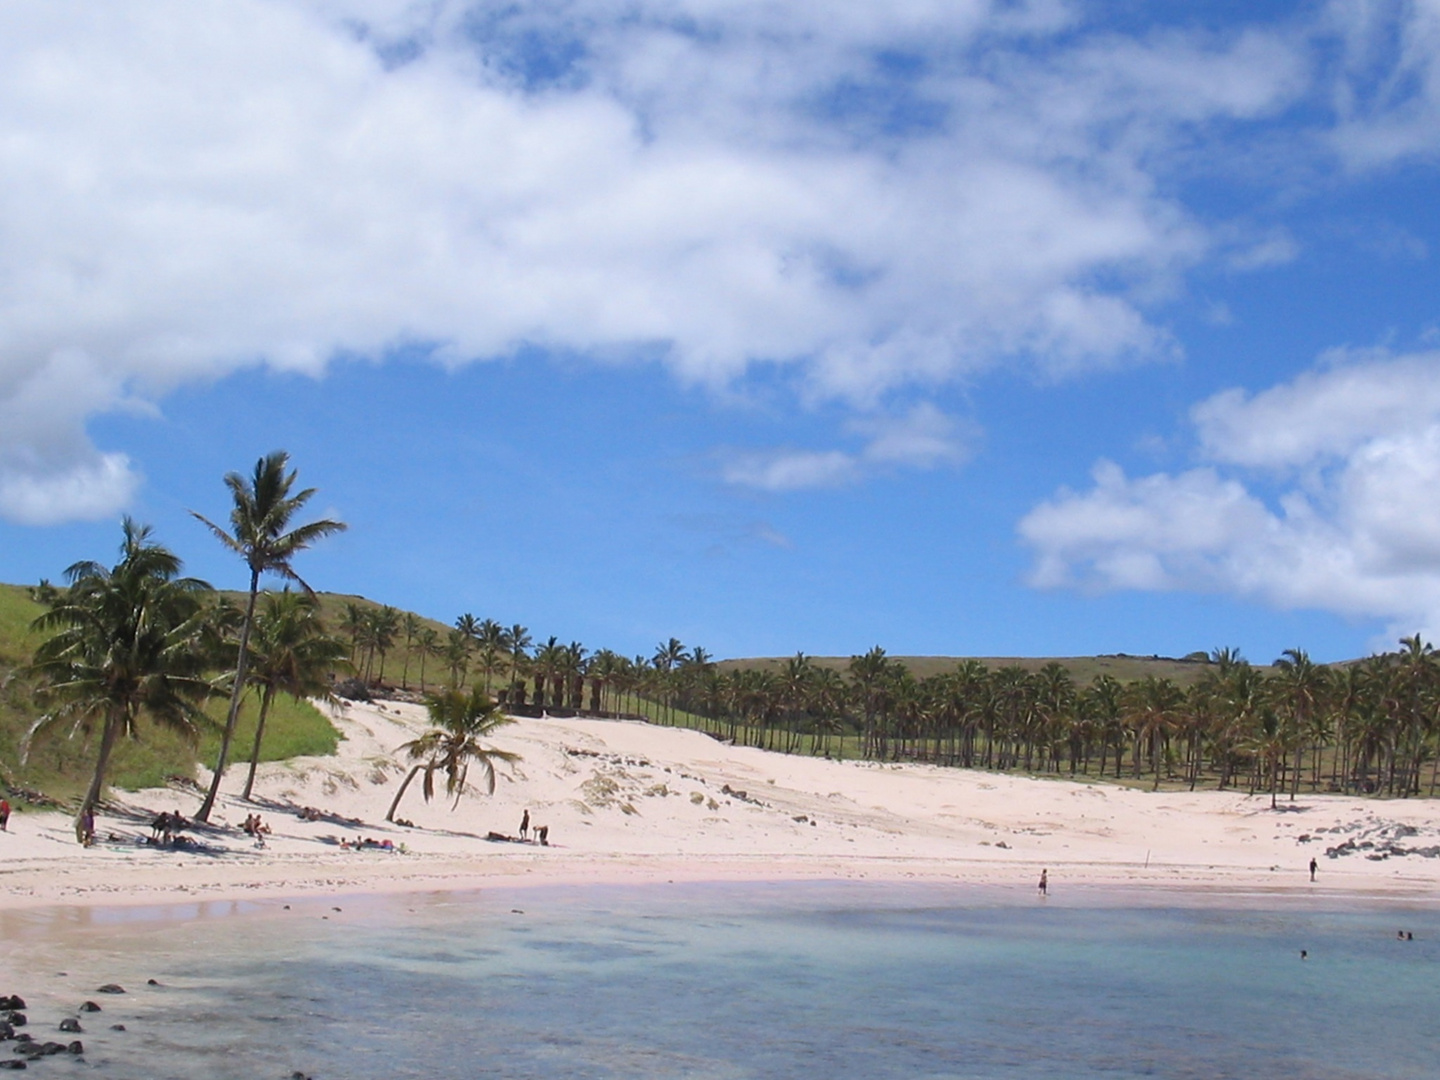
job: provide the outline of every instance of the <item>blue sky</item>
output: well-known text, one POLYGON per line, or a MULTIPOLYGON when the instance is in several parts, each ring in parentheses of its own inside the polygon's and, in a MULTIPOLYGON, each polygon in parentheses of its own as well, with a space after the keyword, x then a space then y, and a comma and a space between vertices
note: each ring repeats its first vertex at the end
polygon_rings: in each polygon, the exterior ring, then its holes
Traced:
POLYGON ((195 573, 232 588, 244 577, 186 513, 225 514, 222 475, 282 446, 349 532, 304 555, 299 568, 316 587, 362 594, 449 621, 463 611, 633 655, 672 635, 723 656, 864 651, 969 655, 1170 654, 1233 644, 1258 661, 1298 646, 1325 660, 1364 654, 1416 629, 1440 636, 1440 272, 1440 2, 1147 5, 1050 0, 858 3, 566 0, 511 4, 345 0, 225 0, 104 8, 38 0, 5 6, 0 25, 0 579, 27 583, 114 551, 122 512, 152 524, 195 573))

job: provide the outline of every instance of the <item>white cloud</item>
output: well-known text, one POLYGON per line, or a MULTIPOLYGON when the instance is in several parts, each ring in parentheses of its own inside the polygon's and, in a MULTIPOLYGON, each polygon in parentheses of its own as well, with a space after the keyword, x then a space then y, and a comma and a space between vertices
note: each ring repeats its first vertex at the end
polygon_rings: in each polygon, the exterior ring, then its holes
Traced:
POLYGON ((1393 358, 1381 353, 1349 353, 1340 349, 1327 355, 1320 369, 1302 374, 1292 381, 1252 395, 1240 389, 1227 390, 1198 405, 1192 412, 1204 456, 1222 463, 1271 468, 1295 468, 1347 458, 1361 447, 1384 434, 1422 431, 1440 414, 1440 351, 1393 358))
POLYGON ((824 451, 773 450, 733 455, 721 468, 721 477, 728 484, 776 493, 807 489, 843 486, 859 478, 861 470, 854 456, 838 450, 824 451))
POLYGON ((839 450, 817 451, 782 448, 727 454, 720 468, 721 479, 728 484, 771 492, 847 486, 881 471, 898 467, 923 470, 961 464, 969 457, 969 445, 980 435, 977 427, 955 421, 928 402, 922 402, 902 415, 872 416, 852 421, 848 426, 851 433, 867 440, 859 450, 852 452, 839 450))
MULTIPOLYGON (((136 481, 121 461, 89 446, 84 423, 99 412, 257 364, 318 374, 338 352, 380 357, 400 344, 425 343, 447 364, 508 353, 524 342, 605 356, 642 346, 686 379, 717 386, 742 378, 753 363, 792 365, 806 394, 878 410, 889 400, 1017 358, 1057 374, 1170 353, 1174 347, 1144 309, 1206 251, 1206 234, 1155 181, 1153 162, 1179 126, 1263 116, 1296 92, 1305 65, 1281 36, 1123 38, 1079 32, 1071 6, 1057 2, 746 3, 550 0, 528 5, 313 0, 156 0, 143 6, 19 0, 0 7, 0 413, 16 415, 31 392, 43 403, 26 424, 0 428, 0 483, 54 483, 57 515, 69 481, 75 512, 120 501, 136 481), (69 364, 90 372, 68 399, 45 393, 69 364), (109 484, 106 500, 74 494, 109 484)), ((847 474, 843 456, 821 454, 754 467, 767 484, 847 474)))
POLYGON ((1357 3, 1352 0, 1330 0, 1326 15, 1343 45, 1343 71, 1334 93, 1339 122, 1332 136, 1337 151, 1355 167, 1375 167, 1399 160, 1440 155, 1440 0, 1407 0, 1383 4, 1357 3))
POLYGON ((139 480, 124 454, 87 455, 83 460, 62 462, 59 468, 48 471, 43 467, 31 470, 23 464, 10 463, 0 474, 0 515, 23 525, 50 525, 73 520, 94 520, 113 516, 123 509, 133 495, 139 480))
POLYGON ((1193 410, 1205 467, 1132 479, 1110 462, 1096 466, 1094 487, 1082 492, 1063 491, 1030 512, 1019 524, 1020 535, 1037 555, 1030 581, 1037 586, 1156 590, 1187 589, 1228 593, 1286 608, 1307 608, 1389 620, 1397 631, 1440 633, 1440 477, 1440 353, 1393 357, 1374 353, 1330 356, 1321 368, 1254 395, 1236 389, 1214 396, 1193 410))

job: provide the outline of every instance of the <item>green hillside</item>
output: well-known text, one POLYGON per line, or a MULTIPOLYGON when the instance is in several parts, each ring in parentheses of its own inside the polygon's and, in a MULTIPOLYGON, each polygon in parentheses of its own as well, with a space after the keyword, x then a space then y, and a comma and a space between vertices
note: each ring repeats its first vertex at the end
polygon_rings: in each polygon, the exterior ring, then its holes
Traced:
MULTIPOLYGON (((35 739, 25 764, 20 761, 21 744, 33 721, 44 712, 25 669, 42 637, 29 627, 44 610, 23 586, 0 585, 0 780, 6 788, 41 792, 60 801, 80 794, 93 768, 93 750, 79 733, 71 738, 60 732, 35 739)), ((197 762, 215 760, 228 702, 219 697, 206 706, 211 725, 195 744, 142 720, 138 739, 118 744, 109 776, 113 786, 126 789, 163 785, 169 776, 192 776, 197 762)), ((272 704, 261 760, 282 760, 293 756, 332 754, 340 736, 328 719, 307 702, 300 702, 281 696, 272 704)), ((248 762, 257 708, 252 696, 246 700, 237 728, 234 756, 248 762)))

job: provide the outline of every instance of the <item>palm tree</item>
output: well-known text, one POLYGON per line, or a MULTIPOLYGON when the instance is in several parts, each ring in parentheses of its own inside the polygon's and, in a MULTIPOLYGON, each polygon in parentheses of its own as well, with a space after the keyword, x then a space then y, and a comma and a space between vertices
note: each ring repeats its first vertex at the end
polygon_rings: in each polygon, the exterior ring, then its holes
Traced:
POLYGON ((510 668, 510 678, 512 694, 523 690, 523 682, 528 651, 533 641, 527 628, 516 623, 505 632, 511 659, 510 668))
POLYGON ((438 631, 434 628, 429 626, 422 626, 418 632, 416 638, 420 659, 420 686, 421 694, 425 693, 425 671, 427 658, 439 658, 443 653, 443 648, 440 643, 438 631))
POLYGON ((1290 794, 1291 802, 1296 798, 1302 769, 1305 740, 1311 729, 1313 718, 1320 712, 1329 680, 1327 670, 1314 664, 1304 650, 1287 649, 1275 663, 1276 673, 1272 681, 1275 697, 1284 710, 1295 755, 1295 763, 1290 794))
POLYGON ((565 659, 565 648, 559 644, 558 638, 552 635, 543 646, 537 646, 533 659, 533 666, 536 692, 534 702, 536 707, 558 709, 562 703, 557 700, 565 659))
POLYGON ((250 571, 249 593, 241 632, 235 676, 218 758, 211 786, 195 818, 207 822, 223 778, 246 681, 249 645, 261 575, 268 572, 298 583, 308 592, 312 590, 292 569, 291 558, 318 540, 347 528, 342 522, 324 519, 290 529, 291 520, 315 494, 313 487, 291 495, 297 472, 287 472, 288 454, 280 449, 258 460, 250 480, 235 472, 224 477, 234 503, 229 519, 233 532, 228 532, 198 513, 191 513, 212 531, 224 546, 242 558, 250 571))
POLYGON ((414 764, 406 776, 385 818, 391 823, 403 795, 417 774, 424 772, 423 795, 428 804, 434 793, 434 776, 442 771, 446 778, 446 794, 454 797, 453 810, 463 793, 469 766, 473 761, 483 769, 488 793, 495 791, 495 762, 513 763, 519 760, 519 755, 483 746, 479 740, 489 736, 500 727, 512 722, 478 686, 467 692, 454 687, 428 698, 427 705, 432 727, 415 739, 399 747, 414 764))
POLYGON ((422 625, 420 620, 415 614, 407 612, 403 617, 402 630, 404 642, 404 659, 402 667, 402 689, 408 690, 408 669, 411 658, 414 643, 422 625))
POLYGON ((31 669, 43 679, 42 697, 58 704, 33 724, 23 740, 25 751, 38 733, 68 721, 72 736, 78 732, 88 737, 97 721, 102 729, 93 777, 75 818, 78 839, 85 840, 81 826, 101 796, 108 763, 119 735, 134 736, 140 714, 192 737, 203 716, 199 707, 214 689, 202 675, 207 651, 199 645, 205 629, 206 612, 201 599, 211 586, 195 579, 178 577, 182 563, 171 551, 150 541, 150 529, 125 518, 120 563, 108 569, 94 562, 77 562, 65 572, 70 587, 54 596, 47 611, 33 622, 34 630, 55 632, 38 647, 31 669))
POLYGON ((443 648, 442 656, 451 674, 451 687, 460 687, 468 671, 471 639, 458 628, 453 628, 448 631, 443 648))
POLYGON ((371 612, 370 619, 372 658, 374 653, 378 653, 380 660, 379 668, 375 678, 375 686, 383 685, 385 662, 388 653, 393 647, 401 627, 400 613, 393 607, 387 605, 371 612))
POLYGON ((480 665, 485 677, 484 688, 486 693, 490 694, 494 672, 500 665, 500 656, 508 651, 508 639, 505 629, 493 619, 485 619, 479 625, 475 634, 480 650, 480 665))
POLYGON ((347 666, 345 642, 327 633, 321 621, 318 601, 309 594, 286 591, 267 594, 263 608, 257 615, 252 638, 253 660, 249 675, 250 683, 260 689, 260 705, 248 773, 242 794, 242 800, 250 800, 261 751, 267 717, 275 694, 283 691, 298 700, 316 697, 331 701, 330 675, 339 668, 347 666))

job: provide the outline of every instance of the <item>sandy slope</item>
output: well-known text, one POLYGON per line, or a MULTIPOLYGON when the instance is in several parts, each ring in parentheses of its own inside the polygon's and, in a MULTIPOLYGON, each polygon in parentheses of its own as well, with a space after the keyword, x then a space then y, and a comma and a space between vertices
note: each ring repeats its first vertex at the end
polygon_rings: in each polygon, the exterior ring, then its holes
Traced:
MULTIPOLYGON (((630 723, 583 720, 522 720, 500 732, 495 745, 523 756, 490 794, 470 790, 454 810, 444 799, 425 805, 417 780, 398 812, 417 828, 382 824, 404 771, 393 750, 425 725, 417 705, 348 705, 334 714, 345 737, 338 755, 263 767, 257 790, 273 833, 262 851, 236 828, 251 808, 228 796, 217 809, 214 829, 199 832, 200 850, 160 850, 139 842, 160 810, 194 811, 199 797, 181 790, 139 791, 97 823, 102 842, 88 851, 75 845, 67 817, 51 813, 18 813, 0 842, 0 906, 76 902, 155 902, 190 898, 472 887, 486 883, 819 878, 919 879, 1003 885, 1029 894, 1043 866, 1056 889, 1084 886, 1264 892, 1281 889, 1328 895, 1368 892, 1428 900, 1440 884, 1440 859, 1414 853, 1375 858, 1377 846, 1330 859, 1325 850, 1349 840, 1411 851, 1440 845, 1440 802, 1385 802, 1306 796, 1274 813, 1267 798, 1215 792, 1153 794, 1113 787, 909 765, 832 762, 730 747, 694 732, 630 723), (486 841, 487 832, 514 833, 527 807, 535 825, 549 825, 551 846, 486 841), (339 842, 365 838, 405 845, 405 853, 342 849, 339 842), (315 806, 334 816, 314 823, 296 816, 300 806, 315 806), (1305 867, 1313 854, 1321 864, 1313 887, 1305 867)), ((242 768, 227 778, 227 792, 239 791, 242 768)))

